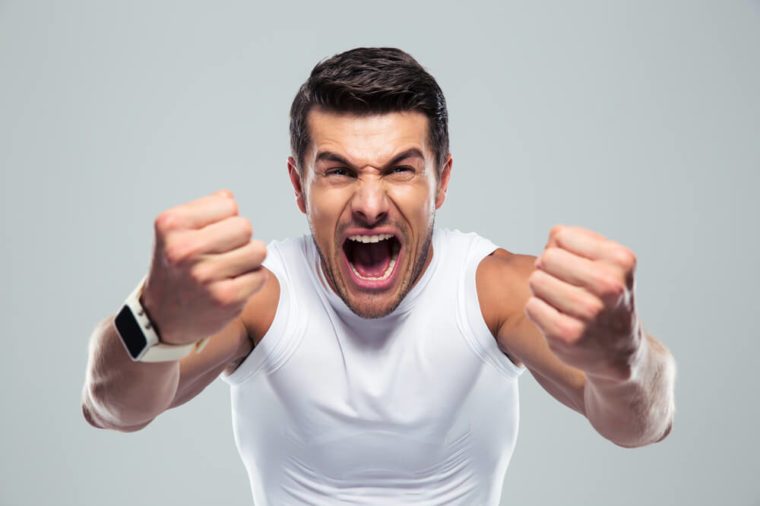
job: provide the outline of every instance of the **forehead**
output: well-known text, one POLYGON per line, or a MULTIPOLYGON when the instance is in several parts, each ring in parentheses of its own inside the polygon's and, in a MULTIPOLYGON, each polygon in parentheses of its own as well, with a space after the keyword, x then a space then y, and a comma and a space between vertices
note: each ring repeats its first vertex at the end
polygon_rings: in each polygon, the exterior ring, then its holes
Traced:
POLYGON ((381 114, 361 115, 346 113, 337 113, 315 108, 309 112, 307 119, 311 141, 311 145, 307 155, 307 160, 313 160, 318 152, 327 151, 340 154, 359 166, 370 165, 380 165, 398 153, 407 149, 416 148, 423 152, 428 160, 432 159, 428 145, 428 118, 422 113, 415 111, 394 112, 381 114))

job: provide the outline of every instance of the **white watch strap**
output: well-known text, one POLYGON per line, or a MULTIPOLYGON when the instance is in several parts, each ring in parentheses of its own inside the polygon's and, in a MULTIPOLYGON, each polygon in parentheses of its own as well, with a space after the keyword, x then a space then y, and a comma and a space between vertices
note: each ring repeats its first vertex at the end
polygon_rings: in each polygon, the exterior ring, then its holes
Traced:
POLYGON ((147 276, 145 276, 126 300, 125 303, 131 310, 139 326, 147 341, 147 345, 143 352, 135 360, 143 362, 162 362, 179 360, 189 354, 194 350, 199 353, 206 345, 208 338, 203 339, 195 343, 191 343, 184 345, 176 345, 161 343, 158 335, 153 324, 149 319, 146 311, 140 302, 145 280, 147 276))
POLYGON ((160 344, 162 343, 149 347, 138 359, 139 362, 159 362, 176 361, 190 354, 195 347, 194 342, 187 345, 176 345, 160 344))

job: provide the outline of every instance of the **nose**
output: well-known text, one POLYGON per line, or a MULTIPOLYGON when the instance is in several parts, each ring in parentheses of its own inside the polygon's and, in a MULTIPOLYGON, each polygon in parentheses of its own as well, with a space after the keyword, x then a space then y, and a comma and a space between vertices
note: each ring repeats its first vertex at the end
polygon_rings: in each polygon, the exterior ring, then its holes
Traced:
POLYGON ((360 179, 357 186, 351 201, 351 209, 354 220, 367 226, 373 226, 381 224, 387 219, 389 207, 389 200, 383 183, 379 178, 369 177, 360 179))

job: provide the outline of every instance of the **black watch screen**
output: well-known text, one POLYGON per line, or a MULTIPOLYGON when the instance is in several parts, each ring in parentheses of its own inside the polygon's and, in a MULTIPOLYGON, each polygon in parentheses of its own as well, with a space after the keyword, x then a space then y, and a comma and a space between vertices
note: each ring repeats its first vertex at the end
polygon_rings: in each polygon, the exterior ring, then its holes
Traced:
POLYGON ((115 319, 115 325, 132 359, 136 360, 148 343, 143 333, 130 308, 125 304, 115 319))

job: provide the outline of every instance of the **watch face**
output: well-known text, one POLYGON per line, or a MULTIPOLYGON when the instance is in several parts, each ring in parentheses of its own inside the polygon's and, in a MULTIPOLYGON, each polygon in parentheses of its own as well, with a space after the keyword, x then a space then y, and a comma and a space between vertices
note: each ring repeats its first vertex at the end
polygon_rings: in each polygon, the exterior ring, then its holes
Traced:
POLYGON ((115 319, 115 325, 132 359, 136 360, 147 344, 146 339, 141 329, 132 312, 128 306, 124 305, 118 314, 115 319))

